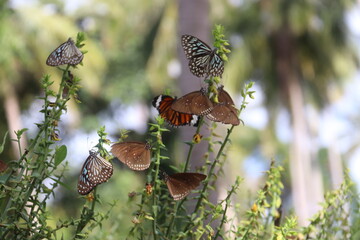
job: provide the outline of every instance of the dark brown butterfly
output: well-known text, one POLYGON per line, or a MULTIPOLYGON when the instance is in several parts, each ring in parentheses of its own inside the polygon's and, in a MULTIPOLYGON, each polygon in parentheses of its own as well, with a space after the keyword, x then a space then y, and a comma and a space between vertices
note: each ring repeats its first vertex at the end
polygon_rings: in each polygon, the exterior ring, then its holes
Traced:
POLYGON ((202 88, 200 91, 195 91, 187 94, 181 97, 174 102, 171 106, 172 109, 176 111, 189 114, 193 114, 203 116, 201 115, 206 115, 210 112, 213 107, 213 103, 210 100, 206 94, 205 89, 202 88))
POLYGON ((213 108, 209 114, 208 113, 207 118, 211 120, 216 122, 220 122, 226 124, 239 125, 240 121, 238 117, 238 110, 234 107, 234 103, 232 99, 228 93, 224 90, 223 86, 218 88, 218 97, 219 103, 215 104, 213 108))
POLYGON ((165 176, 165 181, 166 183, 171 196, 176 200, 180 200, 186 197, 190 192, 192 190, 199 186, 201 181, 203 181, 206 177, 206 175, 198 173, 177 173, 170 175, 164 174, 165 176))
POLYGON ((151 160, 151 155, 150 151, 151 147, 148 143, 134 142, 120 142, 122 143, 117 143, 112 145, 111 153, 116 157, 122 162, 127 165, 130 169, 138 171, 141 171, 146 169, 149 168, 151 160))
POLYGON ((112 176, 113 172, 113 168, 112 164, 100 156, 99 157, 97 152, 90 151, 90 154, 83 165, 79 178, 78 183, 78 191, 80 195, 85 195, 89 193, 98 185, 102 183, 107 181, 112 176))
POLYGON ((186 56, 189 61, 188 65, 191 71, 194 75, 198 77, 217 76, 221 76, 224 70, 224 63, 220 56, 216 53, 218 49, 211 49, 211 47, 196 37, 189 35, 182 35, 182 46, 184 50, 186 56))
POLYGON ((76 46, 74 42, 70 37, 67 41, 62 44, 51 53, 48 57, 46 61, 46 64, 50 66, 57 66, 65 64, 75 65, 79 64, 82 60, 83 58, 83 54, 76 46))
POLYGON ((197 126, 199 121, 199 116, 192 114, 183 113, 176 111, 171 108, 175 100, 173 97, 165 95, 159 95, 153 99, 152 104, 158 111, 161 117, 165 119, 170 125, 175 126, 181 126, 188 125, 197 126))
POLYGON ((218 88, 218 97, 219 103, 223 103, 233 111, 236 115, 238 114, 238 110, 234 107, 235 105, 232 99, 228 93, 224 90, 224 86, 222 86, 218 88))

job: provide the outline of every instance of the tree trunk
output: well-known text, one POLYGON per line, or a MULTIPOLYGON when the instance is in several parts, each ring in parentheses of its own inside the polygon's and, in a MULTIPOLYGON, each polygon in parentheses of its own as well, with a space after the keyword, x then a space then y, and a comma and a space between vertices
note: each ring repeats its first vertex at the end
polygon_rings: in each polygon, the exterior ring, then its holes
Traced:
MULTIPOLYGON (((15 131, 22 129, 23 127, 21 120, 21 112, 19 106, 19 102, 13 87, 9 82, 8 80, 4 79, 2 89, 3 87, 4 103, 4 108, 8 127, 9 131, 9 135, 10 139, 15 139, 17 138, 14 132, 15 131)), ((20 159, 20 153, 18 147, 18 143, 14 141, 11 141, 12 145, 13 153, 16 159, 20 159)), ((25 148, 27 144, 25 133, 21 138, 20 142, 22 149, 21 148, 22 152, 25 148)))
POLYGON ((311 153, 309 143, 309 136, 304 108, 304 100, 299 77, 297 72, 293 39, 292 35, 288 27, 285 26, 277 32, 273 34, 273 43, 275 58, 276 74, 282 87, 281 91, 283 95, 284 102, 288 104, 288 108, 291 116, 292 128, 292 139, 289 160, 291 176, 292 194, 293 203, 298 219, 299 225, 304 226, 307 220, 314 214, 318 207, 318 201, 323 197, 321 176, 316 164, 311 164, 311 153))
MULTIPOLYGON (((190 72, 188 65, 188 61, 186 58, 181 45, 181 35, 188 34, 198 37, 204 41, 209 43, 210 28, 209 25, 209 4, 208 0, 178 0, 179 8, 179 37, 178 52, 181 63, 181 74, 178 80, 178 85, 182 94, 184 94, 198 90, 203 86, 204 86, 203 79, 196 77, 190 72)), ((191 171, 195 170, 196 167, 205 165, 202 161, 203 155, 206 151, 207 143, 203 142, 195 146, 190 163, 191 163, 191 171)), ((192 127, 182 127, 180 132, 181 142, 191 141, 196 129, 192 127)), ((201 132, 202 136, 206 136, 210 133, 206 130, 204 131, 204 126, 201 132)), ((188 146, 184 144, 184 151, 181 152, 186 154, 188 150, 188 146)), ((185 162, 186 155, 181 156, 185 162)))

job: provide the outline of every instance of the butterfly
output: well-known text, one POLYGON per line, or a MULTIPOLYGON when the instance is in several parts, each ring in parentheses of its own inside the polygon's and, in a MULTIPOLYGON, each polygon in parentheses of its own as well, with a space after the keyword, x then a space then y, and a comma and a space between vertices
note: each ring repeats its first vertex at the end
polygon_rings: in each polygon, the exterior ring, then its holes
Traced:
POLYGON ((218 97, 219 103, 215 104, 213 108, 210 112, 206 117, 211 120, 217 122, 221 122, 225 124, 239 125, 240 121, 238 117, 238 110, 234 107, 234 103, 232 99, 228 93, 223 89, 223 86, 222 86, 218 88, 218 97))
POLYGON ((51 53, 48 57, 46 61, 46 64, 50 66, 57 66, 65 64, 75 65, 79 64, 82 60, 83 58, 83 54, 75 45, 74 41, 70 38, 68 40, 62 44, 51 53))
POLYGON ((161 117, 165 119, 169 124, 173 126, 177 126, 190 125, 197 126, 199 122, 199 116, 192 114, 183 113, 176 111, 171 108, 175 100, 173 97, 165 95, 159 95, 153 99, 152 104, 158 111, 161 117))
POLYGON ((224 69, 224 63, 220 56, 216 53, 217 49, 211 49, 207 44, 196 37, 189 35, 182 35, 182 46, 184 50, 186 56, 189 61, 189 66, 190 70, 195 76, 200 77, 217 76, 221 77, 223 73, 224 69))
POLYGON ((189 114, 193 114, 203 116, 201 115, 206 115, 210 112, 213 107, 213 104, 208 97, 205 92, 205 89, 202 88, 200 91, 195 91, 187 94, 181 97, 174 102, 171 106, 172 109, 176 111, 189 114))
POLYGON ((178 173, 170 175, 165 174, 164 172, 165 179, 164 179, 166 183, 171 196, 176 200, 180 200, 186 197, 190 192, 192 190, 199 186, 201 181, 203 181, 207 176, 203 174, 197 173, 178 173))
POLYGON ((107 181, 112 176, 113 172, 113 168, 112 164, 100 156, 98 156, 98 153, 90 150, 90 154, 83 165, 80 174, 78 182, 78 191, 80 195, 85 195, 89 193, 98 185, 102 183, 107 181))
POLYGON ((149 168, 151 160, 150 146, 148 143, 134 142, 122 142, 120 143, 116 143, 112 145, 112 149, 111 150, 112 154, 125 164, 132 170, 141 171, 146 169, 149 168))

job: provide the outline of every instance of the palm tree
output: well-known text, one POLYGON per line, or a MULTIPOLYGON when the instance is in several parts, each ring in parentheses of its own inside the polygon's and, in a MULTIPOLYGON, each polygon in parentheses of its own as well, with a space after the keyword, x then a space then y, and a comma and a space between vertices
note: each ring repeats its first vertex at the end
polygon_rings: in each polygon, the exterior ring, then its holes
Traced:
MULTIPOLYGON (((292 129, 292 140, 289 155, 289 165, 291 173, 291 189, 293 203, 301 226, 314 212, 317 204, 322 198, 322 182, 319 163, 312 156, 308 126, 306 115, 305 106, 312 103, 320 109, 328 103, 328 93, 329 85, 341 85, 343 72, 336 63, 340 60, 346 62, 349 66, 353 66, 355 57, 347 41, 344 20, 345 11, 354 2, 345 0, 341 1, 318 1, 314 2, 304 1, 278 1, 274 2, 263 0, 258 2, 244 1, 240 8, 232 8, 230 15, 236 15, 229 19, 237 23, 229 23, 229 28, 236 33, 241 34, 243 41, 241 51, 245 51, 250 58, 250 62, 245 70, 245 79, 250 77, 256 72, 262 75, 262 83, 268 107, 273 114, 275 109, 279 109, 279 103, 286 108, 291 117, 292 129)), ((247 61, 244 59, 229 59, 238 62, 247 61)), ((275 115, 271 115, 270 123, 274 123, 275 115)), ((233 77, 232 82, 239 78, 233 77)))

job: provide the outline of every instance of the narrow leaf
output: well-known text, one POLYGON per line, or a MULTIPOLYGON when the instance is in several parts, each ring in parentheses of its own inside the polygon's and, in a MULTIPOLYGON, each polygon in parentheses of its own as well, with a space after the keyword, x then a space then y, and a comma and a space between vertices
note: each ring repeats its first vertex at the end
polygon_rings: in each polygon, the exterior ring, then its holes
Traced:
POLYGON ((3 152, 5 143, 6 141, 7 136, 8 132, 9 131, 7 131, 4 136, 2 144, 0 146, 0 154, 3 152))

